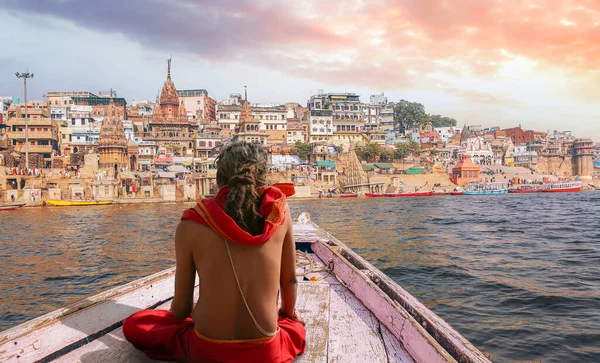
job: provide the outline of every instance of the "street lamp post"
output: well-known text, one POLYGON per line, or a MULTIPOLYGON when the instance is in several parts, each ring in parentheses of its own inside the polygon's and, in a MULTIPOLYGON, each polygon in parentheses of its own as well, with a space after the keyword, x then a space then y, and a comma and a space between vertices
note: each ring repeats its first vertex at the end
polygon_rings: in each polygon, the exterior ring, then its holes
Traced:
POLYGON ((35 74, 27 72, 23 73, 16 72, 16 76, 23 79, 24 81, 24 92, 25 114, 25 141, 26 163, 26 169, 29 170, 28 145, 28 119, 27 96, 27 92, 26 83, 28 78, 33 78, 35 74))

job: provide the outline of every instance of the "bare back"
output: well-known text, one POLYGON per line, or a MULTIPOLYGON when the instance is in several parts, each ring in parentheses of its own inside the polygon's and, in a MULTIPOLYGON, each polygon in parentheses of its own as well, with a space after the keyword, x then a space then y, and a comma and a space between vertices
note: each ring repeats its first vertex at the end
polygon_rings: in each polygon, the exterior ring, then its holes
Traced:
MULTIPOLYGON (((189 269, 199 275, 199 298, 192 314, 196 329, 199 333, 209 338, 226 340, 237 339, 248 339, 264 337, 256 327, 246 307, 238 288, 231 265, 224 238, 210 228, 191 221, 181 221, 176 237, 177 263, 177 273, 185 273, 185 260, 194 265, 189 269), (180 247, 177 243, 185 245, 180 247)), ((289 246, 294 249, 292 226, 288 207, 285 224, 281 225, 267 242, 258 246, 247 246, 228 241, 229 246, 241 287, 249 307, 258 323, 265 331, 276 332, 278 313, 277 301, 282 271, 282 261, 285 241, 289 255, 289 246)), ((294 255, 283 260, 295 265, 295 251, 291 251, 294 255)), ((176 280, 176 299, 178 294, 176 280)))

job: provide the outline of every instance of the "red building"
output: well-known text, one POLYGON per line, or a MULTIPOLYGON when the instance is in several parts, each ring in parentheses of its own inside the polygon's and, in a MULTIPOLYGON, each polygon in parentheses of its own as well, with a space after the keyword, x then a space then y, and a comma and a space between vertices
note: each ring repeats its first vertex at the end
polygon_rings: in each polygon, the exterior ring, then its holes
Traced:
POLYGON ((506 136, 511 138, 514 144, 524 144, 535 141, 535 132, 532 130, 523 131, 521 127, 517 127, 513 128, 505 129, 506 136))

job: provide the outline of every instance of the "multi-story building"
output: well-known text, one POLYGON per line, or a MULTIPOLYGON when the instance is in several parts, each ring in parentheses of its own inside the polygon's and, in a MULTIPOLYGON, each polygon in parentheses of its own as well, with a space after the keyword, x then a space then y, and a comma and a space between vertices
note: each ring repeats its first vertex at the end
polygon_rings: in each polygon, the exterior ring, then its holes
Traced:
POLYGON ((528 149, 527 145, 523 144, 515 145, 512 155, 514 158, 514 166, 518 166, 531 168, 537 166, 537 156, 538 156, 537 152, 532 150, 528 149))
POLYGON ((370 100, 369 104, 372 105, 377 105, 381 106, 386 105, 388 104, 388 100, 384 93, 382 92, 381 94, 373 95, 370 96, 370 100))
POLYGON ((12 97, 0 97, 0 117, 3 117, 1 118, 6 119, 7 117, 7 111, 10 106, 12 103, 12 97))
MULTIPOLYGON (((287 122, 288 110, 285 105, 267 104, 249 104, 248 107, 250 109, 251 117, 260 123, 260 130, 265 132, 268 136, 267 142, 269 145, 282 144, 286 144, 287 130, 287 122)), ((226 135, 230 134, 239 126, 242 109, 242 103, 238 102, 237 97, 231 97, 230 100, 219 104, 218 111, 218 123, 222 130, 224 130, 226 135)), ((244 101, 244 106, 247 104, 244 101)))
POLYGON ((96 142, 100 136, 100 130, 102 122, 102 117, 97 120, 92 117, 92 106, 84 106, 74 105, 70 108, 65 120, 60 121, 60 149, 63 155, 68 155, 74 153, 95 149, 96 142))
POLYGON ((207 91, 203 89, 195 89, 191 90, 178 90, 177 93, 180 99, 183 103, 187 111, 189 119, 194 120, 210 120, 208 121, 216 120, 216 102, 214 99, 210 98, 207 91))
POLYGON ((515 145, 520 144, 525 144, 534 141, 534 130, 529 130, 525 131, 520 127, 509 128, 504 130, 507 137, 510 137, 515 145))
POLYGON ((195 157, 207 159, 208 158, 216 157, 219 153, 220 148, 222 144, 222 140, 221 136, 217 133, 211 132, 202 132, 197 134, 195 142, 196 146, 195 151, 195 157))
POLYGON ((58 125, 50 118, 50 114, 47 106, 42 101, 33 101, 27 103, 27 120, 25 116, 24 104, 12 104, 7 111, 8 118, 6 123, 8 130, 7 135, 10 142, 16 151, 24 154, 26 150, 30 153, 30 168, 39 167, 50 167, 52 155, 58 150, 58 125), (26 123, 27 129, 28 148, 25 143, 26 138, 26 123), (38 155, 37 159, 39 162, 31 162, 36 159, 32 155, 38 155))
POLYGON ((363 117, 365 124, 365 129, 368 130, 378 129, 380 126, 381 111, 388 103, 388 99, 383 93, 376 95, 370 95, 370 103, 363 105, 363 117))
POLYGON ((440 127, 434 128, 434 131, 438 134, 441 141, 445 146, 451 138, 455 137, 456 133, 458 129, 452 126, 448 127, 440 127))
POLYGON ((285 105, 265 104, 258 104, 251 107, 253 117, 260 121, 260 130, 264 130, 268 134, 267 143, 268 145, 287 144, 287 110, 285 105))
POLYGON ((379 122, 380 128, 385 131, 389 131, 394 130, 394 103, 388 103, 380 107, 379 116, 379 122))
POLYGON ((301 121, 292 121, 288 120, 287 127, 287 136, 286 141, 287 145, 293 145, 297 142, 306 143, 307 141, 306 135, 304 130, 305 128, 301 121))

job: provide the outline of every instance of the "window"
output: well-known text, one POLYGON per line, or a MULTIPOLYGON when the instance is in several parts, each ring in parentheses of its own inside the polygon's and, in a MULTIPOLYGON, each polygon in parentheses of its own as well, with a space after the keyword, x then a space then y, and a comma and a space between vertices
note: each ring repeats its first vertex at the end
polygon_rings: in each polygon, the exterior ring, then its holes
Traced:
POLYGON ((75 120, 73 117, 72 121, 72 125, 75 125, 75 120))
POLYGON ((82 125, 83 125, 87 124, 86 123, 85 119, 82 119, 82 123, 81 121, 82 125))

